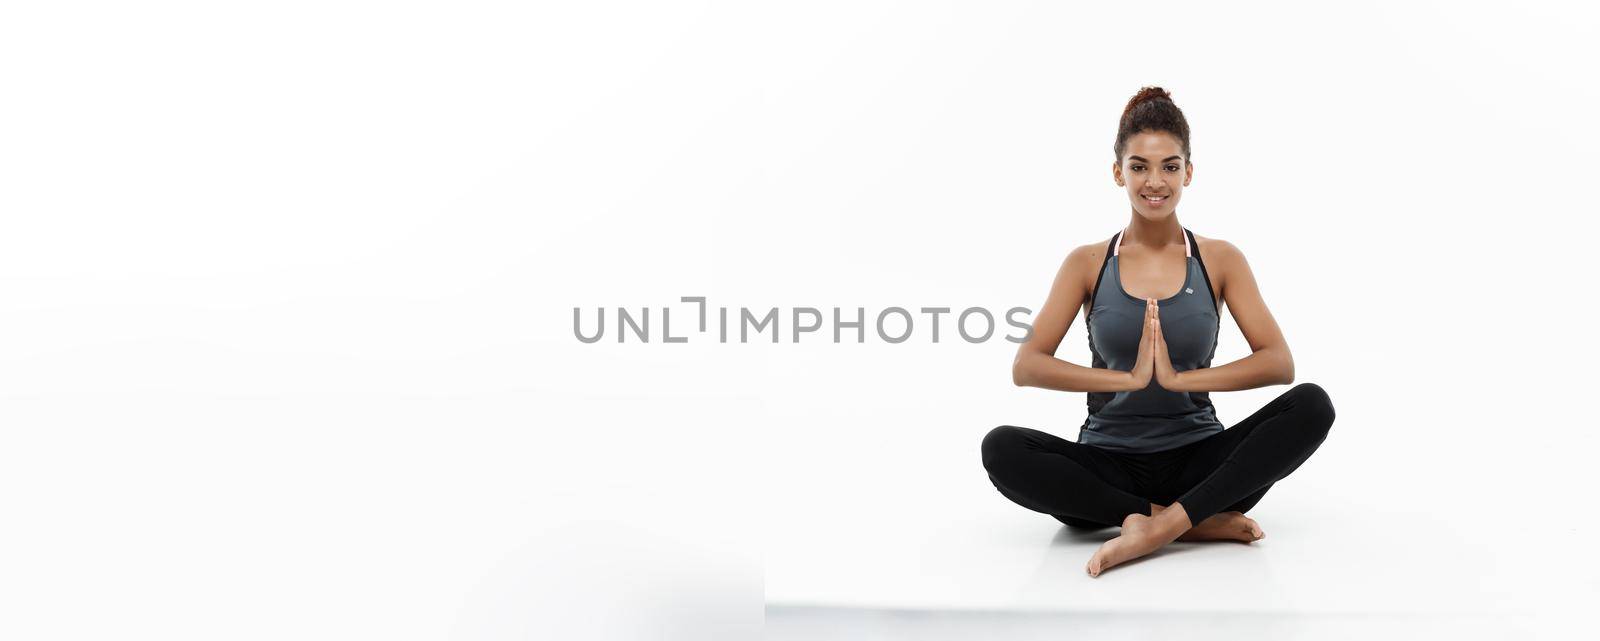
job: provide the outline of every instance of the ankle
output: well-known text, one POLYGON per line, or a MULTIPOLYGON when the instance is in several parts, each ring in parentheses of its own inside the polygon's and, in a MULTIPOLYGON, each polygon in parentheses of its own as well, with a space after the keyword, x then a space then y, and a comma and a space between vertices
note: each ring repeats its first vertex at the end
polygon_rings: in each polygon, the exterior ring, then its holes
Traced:
POLYGON ((1162 515, 1173 520, 1173 524, 1177 524, 1184 529, 1194 528, 1198 523, 1189 520, 1189 513, 1184 508, 1184 504, 1180 504, 1174 500, 1173 504, 1169 505, 1162 511, 1162 515))
POLYGON ((1193 528, 1198 524, 1191 522, 1181 503, 1174 502, 1172 505, 1164 507, 1161 512, 1153 514, 1152 518, 1178 532, 1183 532, 1193 528))

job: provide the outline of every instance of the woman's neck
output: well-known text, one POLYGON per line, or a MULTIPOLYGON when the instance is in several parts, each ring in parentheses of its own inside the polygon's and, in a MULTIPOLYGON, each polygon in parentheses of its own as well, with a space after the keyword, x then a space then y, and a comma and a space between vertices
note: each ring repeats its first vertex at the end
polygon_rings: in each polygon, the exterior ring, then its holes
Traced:
POLYGON ((1135 213, 1125 233, 1123 244, 1134 244, 1157 250, 1174 243, 1183 243, 1183 232, 1175 213, 1159 221, 1150 221, 1135 213))

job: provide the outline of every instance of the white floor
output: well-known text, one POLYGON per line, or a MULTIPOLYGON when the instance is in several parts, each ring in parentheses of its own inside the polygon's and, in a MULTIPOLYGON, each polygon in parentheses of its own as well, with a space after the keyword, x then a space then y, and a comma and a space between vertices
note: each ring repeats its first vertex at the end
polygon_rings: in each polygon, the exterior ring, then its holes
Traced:
POLYGON ((1530 496, 1529 489, 1570 476, 1537 477, 1537 461, 1514 473, 1482 462, 1507 459, 1501 445, 1482 439, 1444 454, 1391 434, 1391 449, 1365 447, 1371 437, 1348 428, 1327 442, 1314 460, 1276 486, 1251 513, 1268 533, 1258 542, 1175 543, 1154 554, 1091 578, 1082 569, 1088 558, 1117 528, 1084 532, 1013 504, 988 485, 976 450, 979 435, 911 453, 872 484, 848 485, 850 457, 835 457, 836 467, 781 486, 794 500, 774 514, 765 537, 766 627, 770 639, 1062 638, 1062 634, 1116 634, 1138 638, 1357 638, 1405 638, 1445 632, 1459 638, 1597 638, 1577 625, 1600 602, 1592 516, 1557 501, 1576 486, 1551 486, 1556 492, 1530 496))
POLYGON ((891 638, 979 638, 991 631, 999 638, 1030 638, 1028 631, 1138 631, 1152 638, 1170 631, 1208 638, 1349 638, 1352 632, 1450 631, 1476 638, 1578 638, 1569 621, 1597 604, 1593 567, 1523 561, 1517 550, 1534 543, 1528 533, 1510 529, 1476 539, 1448 529, 1429 539, 1411 536, 1402 518, 1388 531, 1356 524, 1366 513, 1323 497, 1318 510, 1276 505, 1253 511, 1269 534, 1254 544, 1226 542, 1179 543, 1091 579, 1082 571, 1085 560, 1116 528, 1084 533, 1058 524, 1050 517, 1017 509, 903 519, 854 520, 844 528, 791 526, 784 542, 771 544, 788 552, 766 561, 768 638, 891 638))
POLYGON ((1058 640, 1063 638, 1168 639, 1322 639, 1335 640, 1389 638, 1415 639, 1440 637, 1472 639, 1583 638, 1567 624, 1522 616, 1464 614, 1451 615, 1280 613, 1276 612, 1170 613, 1157 612, 1130 614, 1064 611, 1010 611, 900 610, 779 606, 767 608, 766 639, 838 639, 843 640, 912 639, 923 640, 956 639, 1058 640))

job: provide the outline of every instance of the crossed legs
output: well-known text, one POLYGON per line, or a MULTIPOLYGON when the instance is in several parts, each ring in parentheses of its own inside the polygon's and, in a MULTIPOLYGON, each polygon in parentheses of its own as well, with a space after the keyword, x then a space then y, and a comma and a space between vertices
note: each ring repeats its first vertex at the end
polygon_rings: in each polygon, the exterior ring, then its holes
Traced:
POLYGON ((1008 498, 1028 509, 1049 514, 1069 525, 1098 527, 1122 524, 1123 534, 1102 546, 1086 569, 1092 575, 1118 563, 1147 554, 1201 525, 1219 522, 1216 518, 1251 509, 1274 484, 1302 465, 1325 439, 1334 420, 1334 410, 1326 392, 1315 383, 1302 383, 1288 390, 1243 421, 1195 445, 1182 469, 1166 485, 1182 492, 1166 509, 1142 496, 1133 476, 1110 453, 1027 428, 1001 425, 983 438, 983 462, 995 487, 1008 498))

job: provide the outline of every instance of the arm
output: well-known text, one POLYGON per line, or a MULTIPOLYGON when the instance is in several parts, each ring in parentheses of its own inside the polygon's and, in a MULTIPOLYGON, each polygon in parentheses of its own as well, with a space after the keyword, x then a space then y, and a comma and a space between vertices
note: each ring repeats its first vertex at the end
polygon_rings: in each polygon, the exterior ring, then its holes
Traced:
POLYGON ((1101 251, 1090 245, 1077 248, 1069 254, 1058 272, 1046 301, 1035 321, 1031 335, 1019 348, 1013 364, 1013 382, 1019 386, 1029 386, 1061 391, 1084 392, 1111 392, 1141 389, 1148 385, 1153 367, 1144 367, 1144 380, 1140 381, 1133 372, 1081 366, 1058 359, 1054 354, 1086 296, 1086 275, 1098 268, 1101 251))
MULTIPOLYGON (((1176 373, 1175 380, 1161 386, 1174 391, 1197 392, 1232 391, 1292 383, 1294 379, 1294 364, 1288 345, 1264 301, 1244 255, 1230 243, 1218 240, 1211 242, 1212 258, 1222 269, 1222 293, 1227 306, 1252 350, 1249 356, 1221 366, 1195 369, 1176 373)), ((1170 363, 1164 368, 1160 364, 1165 358, 1164 345, 1158 342, 1158 377, 1164 369, 1170 369, 1170 363)))

